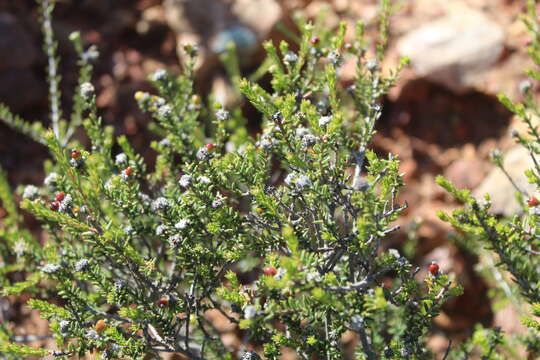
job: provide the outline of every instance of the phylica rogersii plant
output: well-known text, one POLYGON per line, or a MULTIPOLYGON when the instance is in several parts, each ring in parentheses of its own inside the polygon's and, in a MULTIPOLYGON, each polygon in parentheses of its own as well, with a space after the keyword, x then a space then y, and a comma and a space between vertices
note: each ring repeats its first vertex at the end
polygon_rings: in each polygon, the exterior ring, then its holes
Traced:
MULTIPOLYGON (((534 316, 540 316, 540 274, 538 270, 540 265, 539 249, 540 243, 540 202, 535 194, 530 194, 517 186, 513 179, 509 178, 516 190, 516 197, 522 205, 521 211, 511 218, 500 218, 490 213, 490 201, 488 193, 483 200, 474 199, 467 190, 458 190, 441 176, 438 180, 439 184, 465 205, 451 215, 441 213, 440 217, 465 233, 471 235, 468 241, 473 241, 497 257, 497 266, 507 271, 514 282, 512 291, 506 291, 506 295, 516 304, 520 312, 524 314, 521 322, 530 329, 529 334, 514 339, 502 336, 499 330, 495 329, 495 341, 490 347, 484 347, 483 354, 486 359, 520 358, 515 351, 519 342, 527 348, 527 358, 531 359, 540 357, 540 324, 534 316), (497 349, 513 343, 514 350, 506 348, 503 356, 497 349)), ((540 189, 540 169, 538 157, 540 153, 540 133, 538 129, 538 120, 540 112, 531 81, 525 80, 519 85, 524 97, 523 103, 514 103, 505 95, 499 95, 500 101, 512 112, 524 121, 529 129, 526 135, 515 131, 511 132, 514 139, 528 150, 534 165, 526 174, 530 183, 540 189)), ((528 1, 528 14, 523 18, 533 38, 528 50, 536 66, 540 66, 540 30, 538 26, 535 1, 528 1)), ((499 151, 493 151, 491 156, 493 163, 504 171, 504 159, 499 151)), ((540 78, 538 70, 527 70, 528 76, 537 82, 540 78)), ((496 280, 508 288, 507 281, 503 275, 496 280)), ((474 346, 465 346, 465 352, 474 350, 474 346)))
POLYGON ((193 90, 193 65, 196 47, 186 46, 185 72, 177 77, 160 70, 150 77, 160 95, 137 92, 135 97, 141 108, 156 119, 151 128, 163 139, 151 145, 159 155, 152 173, 124 136, 115 139, 111 128, 102 126, 96 107, 94 87, 89 83, 96 49, 84 47, 77 33, 70 36, 80 57, 80 79, 69 121, 60 113, 56 47, 50 27, 51 3, 41 0, 49 75, 52 130, 29 125, 2 107, 1 114, 7 123, 47 145, 52 159, 45 164, 46 176, 43 187, 26 186, 20 206, 41 220, 46 236, 37 240, 24 228, 4 173, 1 178, 0 195, 8 216, 3 220, 0 234, 3 263, 0 271, 3 295, 32 294, 27 305, 48 319, 58 350, 50 351, 24 346, 9 323, 0 324, 0 350, 10 358, 48 355, 65 359, 96 352, 104 358, 158 358, 165 353, 179 353, 191 359, 278 358, 286 346, 303 359, 429 359, 424 341, 432 320, 448 297, 460 291, 433 263, 422 285, 414 277, 418 270, 395 250, 385 248, 384 239, 398 228, 391 224, 406 206, 395 201, 402 182, 395 157, 380 158, 368 148, 381 108, 378 101, 394 83, 397 70, 385 76, 380 67, 386 40, 389 3, 382 1, 381 35, 374 58, 368 58, 363 24, 357 24, 355 43, 344 46, 345 25, 328 30, 300 21, 302 36, 297 53, 290 50, 287 43, 264 45, 269 57, 262 67, 271 74, 271 91, 240 77, 233 57, 225 57, 239 91, 262 115, 262 133, 254 140, 247 132, 241 109, 226 109, 210 100, 207 108, 193 90), (241 349, 226 349, 209 315, 215 312, 244 331, 241 349), (339 88, 339 68, 346 57, 359 58, 355 85, 345 91, 339 88), (85 149, 72 135, 81 123, 92 145, 85 149), (341 339, 349 330, 356 334, 356 345, 347 350, 341 339), (25 280, 14 283, 12 274, 23 272, 25 280))

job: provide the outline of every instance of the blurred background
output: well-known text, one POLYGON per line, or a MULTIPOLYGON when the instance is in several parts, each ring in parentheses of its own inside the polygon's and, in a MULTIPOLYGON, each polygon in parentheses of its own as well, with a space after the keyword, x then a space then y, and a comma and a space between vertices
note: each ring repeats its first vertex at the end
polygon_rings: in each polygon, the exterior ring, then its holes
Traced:
MULTIPOLYGON (((436 260, 444 271, 453 272, 465 289, 464 295, 452 300, 435 322, 429 345, 436 353, 443 354, 449 338, 458 340, 468 336, 476 323, 501 327, 506 332, 522 333, 518 310, 501 295, 505 290, 500 281, 504 276, 493 267, 495 260, 484 254, 477 256, 468 251, 467 242, 436 218, 436 210, 448 211, 457 206, 434 182, 435 175, 443 174, 461 188, 472 189, 476 194, 491 193, 494 211, 503 215, 519 211, 511 183, 488 160, 490 150, 501 149, 505 155, 505 166, 520 186, 527 187, 522 174, 529 165, 527 153, 513 143, 509 130, 524 131, 524 126, 498 103, 496 95, 504 91, 512 100, 519 100, 523 89, 531 85, 525 81, 524 71, 532 65, 525 50, 530 37, 519 16, 525 12, 525 0, 394 0, 395 11, 390 23, 390 42, 383 68, 395 66, 402 55, 411 57, 411 65, 402 74, 396 87, 383 99, 384 111, 372 146, 381 154, 392 152, 399 156, 406 183, 400 199, 408 201, 410 207, 400 222, 403 230, 388 241, 388 247, 397 247, 421 267, 436 260)), ((146 128, 149 120, 137 107, 133 95, 136 90, 152 91, 147 80, 149 74, 164 67, 174 73, 181 72, 182 44, 199 43, 198 80, 197 89, 203 96, 213 91, 218 101, 228 105, 236 101, 217 55, 231 39, 237 42, 244 74, 249 74, 259 67, 264 56, 260 43, 266 39, 280 41, 297 32, 292 17, 297 10, 332 27, 342 20, 348 22, 352 31, 357 20, 368 23, 368 33, 376 35, 378 0, 58 0, 53 25, 59 44, 65 113, 69 113, 70 103, 77 78, 76 55, 67 38, 72 31, 80 30, 85 43, 96 45, 100 54, 95 73, 97 102, 106 124, 113 125, 117 134, 127 134, 134 145, 150 162, 155 155, 148 145, 155 138, 146 128)), ((46 58, 41 49, 41 37, 36 3, 32 0, 0 0, 0 100, 25 119, 47 121, 47 85, 45 79, 46 58)), ((8 171, 11 184, 41 184, 43 177, 42 161, 47 157, 46 149, 0 123, 0 165, 8 171)), ((22 332, 47 333, 46 324, 23 306, 25 298, 12 298, 14 318, 22 332)), ((341 86, 346 87, 354 80, 355 62, 347 60, 341 68, 341 86)), ((224 340, 234 346, 239 339, 234 330, 223 323, 224 340)), ((260 119, 246 108, 251 131, 256 134, 260 119)))

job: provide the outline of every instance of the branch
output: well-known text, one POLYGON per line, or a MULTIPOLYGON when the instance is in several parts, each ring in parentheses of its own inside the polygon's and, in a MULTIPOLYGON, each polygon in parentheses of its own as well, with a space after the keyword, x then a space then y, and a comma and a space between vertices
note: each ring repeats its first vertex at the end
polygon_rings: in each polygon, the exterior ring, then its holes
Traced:
POLYGON ((347 286, 337 286, 325 287, 324 290, 335 291, 346 291, 359 290, 363 290, 367 288, 375 281, 381 276, 394 269, 397 265, 391 265, 376 273, 368 275, 362 280, 347 286))

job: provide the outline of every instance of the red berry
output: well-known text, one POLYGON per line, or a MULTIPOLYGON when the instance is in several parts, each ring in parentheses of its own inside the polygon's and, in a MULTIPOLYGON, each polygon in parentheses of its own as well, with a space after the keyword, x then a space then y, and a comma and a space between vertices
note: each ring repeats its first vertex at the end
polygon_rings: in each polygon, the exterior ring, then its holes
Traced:
POLYGON ((58 201, 52 201, 50 205, 50 209, 54 211, 58 211, 58 210, 60 206, 60 202, 58 201))
POLYGON ((124 170, 124 174, 127 176, 131 176, 133 174, 134 170, 134 168, 130 166, 129 166, 125 169, 124 170))
POLYGON ((430 273, 434 276, 438 274, 439 272, 439 265, 435 263, 433 263, 429 265, 428 269, 430 273))
POLYGON ((538 206, 540 203, 540 202, 536 197, 532 196, 527 201, 528 206, 533 207, 538 206))
POLYGON ((56 201, 57 201, 61 202, 65 197, 65 193, 63 192, 57 192, 55 196, 56 201))
POLYGON ((211 151, 216 147, 216 144, 210 143, 205 145, 206 150, 211 151))
POLYGON ((104 331, 107 326, 107 324, 106 320, 100 319, 95 324, 95 331, 98 333, 100 333, 104 331))
POLYGON ((78 150, 72 150, 70 156, 73 159, 77 159, 81 156, 81 152, 78 150))
POLYGON ((316 45, 320 42, 320 38, 315 36, 311 38, 310 41, 312 45, 316 45))
POLYGON ((161 298, 157 301, 157 305, 160 307, 162 307, 167 306, 169 302, 169 298, 167 297, 163 297, 161 298))
POLYGON ((265 267, 263 271, 264 275, 273 276, 275 276, 277 273, 277 271, 275 267, 265 267))

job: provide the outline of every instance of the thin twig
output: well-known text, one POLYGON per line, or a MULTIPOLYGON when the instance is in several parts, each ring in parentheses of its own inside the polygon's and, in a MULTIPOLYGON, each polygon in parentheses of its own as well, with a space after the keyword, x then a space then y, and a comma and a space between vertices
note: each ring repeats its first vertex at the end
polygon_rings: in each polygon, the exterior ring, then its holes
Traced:
POLYGON ((48 73, 49 93, 50 109, 51 123, 56 139, 60 141, 60 133, 59 124, 61 116, 60 103, 59 77, 58 72, 58 61, 56 57, 57 44, 54 39, 54 33, 52 27, 52 12, 55 5, 48 0, 40 0, 42 19, 42 30, 44 38, 44 48, 47 55, 48 62, 47 67, 48 73))
POLYGON ((442 360, 446 360, 450 353, 452 342, 452 340, 449 340, 449 343, 442 360))

